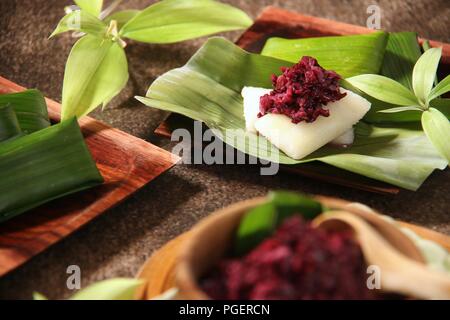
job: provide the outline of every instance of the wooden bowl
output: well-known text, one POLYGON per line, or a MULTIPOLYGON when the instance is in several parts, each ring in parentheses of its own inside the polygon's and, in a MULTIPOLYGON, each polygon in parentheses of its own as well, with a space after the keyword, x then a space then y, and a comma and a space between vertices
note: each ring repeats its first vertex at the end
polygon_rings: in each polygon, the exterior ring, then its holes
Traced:
MULTIPOLYGON (((227 252, 234 239, 234 232, 244 214, 254 207, 266 201, 265 196, 240 202, 215 212, 203 220, 192 229, 175 238, 154 253, 141 268, 136 276, 146 281, 135 297, 139 299, 148 299, 159 298, 161 294, 172 288, 178 288, 179 292, 175 297, 181 299, 206 299, 210 298, 199 288, 197 280, 219 261, 227 252)), ((432 230, 397 220, 397 224, 414 232, 421 237, 432 241, 442 246, 450 252, 450 237, 432 230)), ((349 201, 333 198, 318 196, 314 197, 330 208, 338 210, 343 209, 357 214, 358 209, 349 201)), ((384 228, 384 234, 379 228, 384 219, 379 219, 378 223, 372 225, 386 239, 395 247, 399 247, 396 242, 395 233, 386 232, 390 228, 384 228)), ((415 245, 409 246, 403 245, 403 252, 412 259, 421 262, 423 258, 415 245)))
MULTIPOLYGON (((207 295, 199 286, 199 279, 209 271, 220 259, 226 255, 232 245, 236 230, 242 218, 250 209, 267 201, 266 197, 261 197, 240 202, 220 210, 216 211, 196 225, 189 233, 189 237, 185 238, 179 249, 177 257, 177 263, 174 274, 174 283, 179 291, 177 297, 181 299, 188 299, 201 300, 210 299, 207 295)), ((338 199, 325 197, 314 197, 329 208, 335 210, 344 209, 361 217, 358 209, 349 207, 350 202, 338 199)), ((420 252, 414 244, 402 234, 405 243, 395 243, 395 241, 390 241, 396 248, 403 248, 400 251, 406 252, 408 257, 422 264, 424 260, 420 252)), ((426 238, 434 238, 439 240, 439 237, 433 237, 430 230, 418 227, 413 227, 406 223, 399 223, 402 225, 410 228, 426 238)), ((389 234, 377 228, 376 222, 373 227, 388 240, 389 234)), ((378 217, 379 222, 388 224, 392 230, 393 229, 391 224, 378 217)), ((448 250, 448 239, 446 236, 445 242, 445 246, 448 250)), ((442 245, 442 241, 436 241, 442 245)))
POLYGON ((182 299, 197 299, 204 300, 210 298, 199 288, 197 280, 212 267, 224 256, 232 243, 234 238, 234 232, 243 216, 252 208, 266 201, 266 198, 262 197, 236 203, 230 206, 215 212, 203 220, 192 229, 191 235, 181 248, 176 273, 176 283, 179 290, 178 297, 182 299))

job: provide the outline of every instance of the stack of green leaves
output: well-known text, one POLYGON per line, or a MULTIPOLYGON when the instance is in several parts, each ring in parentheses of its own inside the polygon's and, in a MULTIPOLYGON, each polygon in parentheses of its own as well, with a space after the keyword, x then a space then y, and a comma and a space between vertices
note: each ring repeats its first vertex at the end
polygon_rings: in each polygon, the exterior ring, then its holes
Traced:
POLYGON ((234 253, 238 256, 245 254, 255 247, 266 238, 270 236, 285 219, 295 214, 300 214, 305 220, 311 220, 326 210, 320 202, 316 201, 309 197, 301 194, 285 191, 278 191, 276 192, 270 192, 268 196, 268 201, 250 210, 242 219, 236 232, 234 248, 234 253))
MULTIPOLYGON (((132 300, 136 299, 136 293, 138 288, 146 282, 144 280, 131 278, 113 278, 94 283, 80 290, 68 299, 71 300, 132 300)), ((42 294, 34 291, 33 296, 34 300, 49 300, 42 294)))
MULTIPOLYGON (((74 0, 80 9, 69 13, 61 20, 51 36, 57 35, 69 31, 75 31, 85 34, 73 47, 66 64, 62 97, 62 121, 75 116, 80 117, 88 113, 100 105, 104 106, 123 89, 128 80, 128 66, 124 48, 126 44, 124 39, 128 39, 148 43, 173 43, 220 32, 246 28, 253 22, 244 12, 228 5, 212 0, 166 0, 160 1, 142 10, 127 10, 119 11, 109 15, 112 7, 107 8, 102 13, 103 0, 74 0)), ((120 0, 113 2, 114 8, 120 0)))
POLYGON ((0 142, 8 140, 21 135, 21 129, 18 121, 17 116, 13 109, 9 104, 4 106, 0 106, 0 142))
POLYGON ((29 134, 40 130, 50 126, 50 122, 48 117, 47 106, 44 97, 40 91, 33 89, 13 94, 6 94, 0 95, 0 106, 8 105, 13 109, 16 116, 22 132, 25 134, 29 134))
MULTIPOLYGON (((411 190, 417 190, 429 175, 437 168, 444 169, 448 163, 429 142, 419 126, 413 123, 389 125, 384 123, 376 124, 358 123, 355 129, 356 138, 353 145, 345 150, 327 146, 323 147, 302 160, 295 160, 280 152, 266 138, 246 131, 243 113, 243 101, 240 93, 244 86, 271 88, 271 74, 280 74, 280 66, 292 66, 291 62, 256 54, 251 54, 222 38, 211 38, 190 60, 184 67, 172 70, 161 76, 150 86, 146 97, 137 97, 138 100, 149 106, 181 114, 203 122, 221 139, 244 153, 263 159, 288 165, 298 164, 313 161, 319 161, 378 180, 384 181, 411 190), (235 136, 238 131, 241 135, 239 140, 235 136)), ((359 74, 366 72, 362 68, 355 65, 352 74, 359 74)), ((365 51, 365 60, 370 61, 374 58, 369 51, 365 51)), ((328 50, 324 41, 321 49, 328 50)), ((359 55, 355 47, 354 54, 359 55)))
POLYGON ((38 90, 28 90, 23 92, 12 94, 0 95, 0 222, 4 221, 49 201, 80 190, 102 183, 103 180, 87 148, 75 117, 52 126, 51 127, 44 98, 38 90))

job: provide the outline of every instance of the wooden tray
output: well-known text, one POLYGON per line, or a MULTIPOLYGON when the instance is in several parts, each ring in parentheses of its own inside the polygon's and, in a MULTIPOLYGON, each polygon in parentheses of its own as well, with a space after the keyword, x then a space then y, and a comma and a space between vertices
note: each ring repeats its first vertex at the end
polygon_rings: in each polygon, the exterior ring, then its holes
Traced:
MULTIPOLYGON (((106 183, 94 188, 56 200, 32 210, 0 225, 0 276, 14 269, 59 240, 65 237, 108 209, 116 205, 159 175, 174 165, 180 158, 145 141, 118 130, 89 117, 83 117, 79 122, 87 144, 96 163, 106 183)), ((0 93, 23 92, 24 88, 0 76, 0 93)), ((52 121, 60 121, 60 105, 55 101, 47 99, 49 115, 52 121)))
MULTIPOLYGON (((180 251, 183 247, 184 242, 190 237, 191 233, 188 231, 175 238, 158 250, 149 258, 141 268, 136 277, 145 280, 145 284, 141 286, 137 292, 136 298, 145 300, 153 298, 160 295, 170 289, 176 287, 176 273, 177 261, 180 251)), ((413 231, 422 238, 430 240, 440 245, 450 252, 450 236, 445 235, 429 229, 412 224, 399 221, 400 225, 413 231)), ((337 208, 351 203, 344 200, 321 197, 324 200, 334 201, 332 206, 337 208)))
MULTIPOLYGON (((363 27, 315 17, 299 14, 273 7, 267 7, 248 30, 241 36, 236 44, 250 52, 259 53, 268 38, 273 37, 296 38, 347 35, 368 33, 375 31, 363 27)), ((304 164, 279 167, 283 170, 335 184, 381 194, 398 194, 401 189, 395 186, 362 176, 318 162, 304 164)), ((191 128, 193 121, 179 114, 172 114, 156 128, 155 133, 164 137, 170 138, 173 131, 178 128, 191 128)), ((430 40, 431 47, 442 47, 443 50, 439 74, 446 75, 450 73, 450 44, 430 40)), ((425 39, 419 39, 420 44, 425 39)))

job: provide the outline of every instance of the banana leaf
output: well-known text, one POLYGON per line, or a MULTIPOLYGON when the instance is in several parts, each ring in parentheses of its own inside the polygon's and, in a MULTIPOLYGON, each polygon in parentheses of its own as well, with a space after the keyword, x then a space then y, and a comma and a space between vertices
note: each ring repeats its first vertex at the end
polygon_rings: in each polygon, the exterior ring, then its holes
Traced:
POLYGON ((18 93, 6 94, 0 95, 0 105, 10 105, 14 110, 18 120, 21 129, 24 134, 27 134, 35 132, 50 126, 50 123, 48 115, 46 102, 44 97, 40 91, 33 89, 27 90, 18 93))
POLYGON ((20 126, 16 115, 13 108, 9 105, 4 106, 0 106, 0 143, 7 140, 11 139, 21 134, 20 126))
POLYGON ((357 75, 371 73, 379 73, 383 60, 388 34, 384 32, 376 32, 362 35, 340 36, 296 39, 272 38, 268 39, 261 53, 263 55, 272 57, 292 62, 298 62, 302 56, 311 56, 317 59, 320 65, 326 69, 332 69, 345 78, 357 75))
POLYGON ((103 179, 98 170, 87 148, 76 119, 74 118, 14 140, 0 144, 0 222, 4 221, 49 201, 93 186, 102 183, 103 179))
POLYGON ((289 62, 261 55, 248 53, 223 38, 210 38, 189 61, 184 67, 171 70, 157 79, 148 90, 146 97, 137 97, 138 100, 151 107, 178 113, 203 122, 222 140, 243 152, 263 159, 289 165, 297 164, 316 160, 375 179, 393 184, 411 190, 416 190, 431 173, 436 168, 442 169, 446 167, 447 161, 440 156, 419 128, 405 125, 392 128, 388 127, 371 125, 361 122, 357 126, 355 143, 352 147, 345 149, 338 149, 326 146, 302 160, 295 160, 280 152, 264 138, 245 131, 245 123, 243 115, 243 101, 240 93, 243 86, 271 87, 270 75, 279 71, 280 66, 290 66, 289 62))

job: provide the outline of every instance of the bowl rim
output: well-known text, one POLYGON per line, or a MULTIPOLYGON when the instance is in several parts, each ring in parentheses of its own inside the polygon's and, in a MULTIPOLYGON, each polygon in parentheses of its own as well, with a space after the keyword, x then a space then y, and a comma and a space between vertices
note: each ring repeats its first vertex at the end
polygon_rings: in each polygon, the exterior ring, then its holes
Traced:
MULTIPOLYGON (((203 235, 208 232, 211 225, 215 225, 218 221, 223 220, 235 219, 235 228, 243 216, 252 208, 263 203, 268 201, 269 197, 266 195, 243 200, 217 210, 213 212, 208 216, 204 218, 194 226, 190 232, 190 236, 182 246, 178 257, 175 277, 175 281, 179 291, 179 297, 191 299, 207 300, 211 299, 199 286, 194 268, 197 250, 197 246, 201 245, 203 235)), ((353 202, 337 198, 315 195, 309 195, 314 199, 323 203, 330 207, 341 207, 353 202)))
POLYGON ((191 235, 181 247, 180 253, 176 270, 176 283, 179 290, 179 295, 182 297, 186 296, 192 299, 210 300, 211 298, 200 288, 193 268, 195 257, 196 247, 200 244, 202 236, 209 228, 222 220, 235 219, 236 222, 235 227, 239 223, 243 215, 244 215, 252 208, 267 201, 269 197, 265 196, 263 197, 258 197, 240 201, 215 211, 203 219, 190 231, 191 235))

